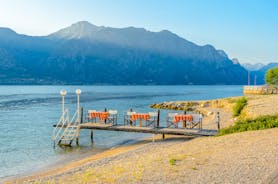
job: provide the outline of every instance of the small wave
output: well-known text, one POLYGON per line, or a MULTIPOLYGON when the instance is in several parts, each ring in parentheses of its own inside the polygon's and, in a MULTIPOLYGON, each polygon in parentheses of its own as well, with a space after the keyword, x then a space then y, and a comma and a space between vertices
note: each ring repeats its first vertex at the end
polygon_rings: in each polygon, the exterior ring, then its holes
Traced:
POLYGON ((33 99, 21 99, 5 101, 0 103, 0 109, 4 109, 2 108, 8 109, 20 107, 23 107, 31 105, 45 103, 49 103, 50 101, 50 103, 58 100, 58 98, 35 98, 33 99))
MULTIPOLYGON (((148 99, 156 97, 171 96, 177 96, 186 95, 183 93, 166 93, 160 94, 162 93, 141 94, 136 93, 132 94, 128 93, 129 94, 120 93, 122 94, 116 93, 113 94, 109 93, 101 93, 97 94, 93 93, 86 93, 81 96, 81 104, 82 102, 101 101, 107 100, 136 99, 148 99)), ((61 97, 57 95, 57 97, 46 97, 26 98, 21 98, 22 96, 17 97, 20 99, 15 99, 0 102, 0 109, 7 109, 27 107, 31 105, 42 104, 47 104, 56 103, 61 101, 61 97)), ((72 103, 76 103, 76 97, 74 94, 70 94, 66 97, 66 101, 70 101, 72 103)))

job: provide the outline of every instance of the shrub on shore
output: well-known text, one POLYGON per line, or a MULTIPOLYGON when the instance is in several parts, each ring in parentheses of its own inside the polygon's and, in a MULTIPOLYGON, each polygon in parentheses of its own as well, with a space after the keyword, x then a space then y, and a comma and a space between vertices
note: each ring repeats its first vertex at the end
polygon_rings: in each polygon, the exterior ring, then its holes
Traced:
POLYGON ((176 165, 176 161, 178 160, 173 158, 169 160, 170 165, 176 165))
POLYGON ((252 119, 240 120, 237 122, 232 126, 227 128, 221 129, 218 135, 222 135, 234 133, 239 132, 255 130, 259 130, 273 128, 278 127, 278 115, 272 116, 266 115, 268 116, 262 116, 255 119, 252 119))
POLYGON ((270 69, 266 72, 265 79, 267 84, 276 85, 278 85, 278 67, 270 69))
POLYGON ((233 115, 234 117, 239 116, 242 110, 247 104, 247 99, 244 97, 241 98, 237 100, 235 105, 233 109, 233 115))

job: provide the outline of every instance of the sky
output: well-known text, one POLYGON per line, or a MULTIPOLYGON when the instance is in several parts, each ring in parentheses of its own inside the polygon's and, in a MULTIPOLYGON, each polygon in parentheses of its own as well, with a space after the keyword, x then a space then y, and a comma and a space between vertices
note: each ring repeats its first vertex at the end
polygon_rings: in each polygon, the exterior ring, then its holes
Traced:
POLYGON ((261 63, 278 62, 278 0, 78 0, 0 0, 0 27, 8 27, 19 33, 35 36, 40 35, 47 35, 76 22, 85 20, 99 26, 119 27, 118 28, 131 26, 145 28, 151 31, 169 30, 186 39, 200 45, 212 44, 216 49, 224 50, 231 58, 238 58, 241 63, 261 63))

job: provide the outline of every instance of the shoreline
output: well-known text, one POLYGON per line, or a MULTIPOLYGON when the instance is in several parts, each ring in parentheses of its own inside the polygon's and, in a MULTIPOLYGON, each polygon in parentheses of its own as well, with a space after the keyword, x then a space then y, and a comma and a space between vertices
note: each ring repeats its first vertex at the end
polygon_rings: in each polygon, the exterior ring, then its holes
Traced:
POLYGON ((124 146, 120 148, 116 148, 69 164, 65 167, 31 176, 7 182, 5 183, 22 183, 26 182, 37 183, 156 183, 160 181, 163 183, 177 183, 177 181, 184 183, 209 183, 213 182, 236 183, 240 182, 247 183, 269 183, 277 181, 278 171, 278 160, 274 154, 278 152, 276 145, 278 145, 278 128, 264 130, 243 132, 217 137, 198 137, 194 138, 176 137, 170 137, 164 141, 157 141, 153 143, 150 139, 135 145, 124 146), (156 172, 158 168, 161 172, 156 172))
MULTIPOLYGON (((145 139, 131 144, 132 145, 121 145, 82 159, 73 161, 65 164, 62 166, 58 166, 43 172, 35 173, 31 175, 17 178, 10 180, 4 180, 5 183, 22 183, 28 181, 32 182, 37 181, 43 183, 52 180, 59 181, 62 179, 66 179, 68 183, 70 183, 66 176, 72 178, 71 174, 77 177, 85 177, 87 170, 92 170, 95 172, 100 172, 96 168, 99 166, 103 168, 106 173, 108 168, 112 167, 121 170, 121 168, 118 168, 117 164, 124 165, 126 164, 124 158, 130 159, 130 163, 137 164, 136 159, 142 159, 141 156, 136 156, 135 161, 132 157, 142 150, 146 150, 145 155, 150 158, 156 160, 152 152, 152 148, 159 150, 159 153, 164 154, 163 152, 176 152, 170 148, 180 144, 194 146, 194 143, 202 145, 206 148, 196 148, 196 155, 199 152, 209 153, 217 161, 216 165, 210 165, 218 169, 218 158, 212 154, 218 155, 211 147, 215 148, 215 149, 225 153, 223 157, 229 157, 229 159, 236 159, 233 157, 230 158, 229 152, 225 152, 225 149, 229 150, 249 159, 249 156, 245 157, 244 148, 241 148, 242 145, 249 146, 251 150, 256 150, 256 148, 249 144, 248 140, 254 144, 257 142, 262 142, 261 137, 263 137, 265 142, 263 144, 267 145, 268 149, 268 154, 274 150, 275 154, 275 145, 278 145, 277 140, 275 143, 268 134, 272 134, 274 136, 278 136, 278 128, 264 130, 246 132, 218 137, 199 137, 195 139, 188 139, 188 137, 174 138, 179 136, 166 136, 170 138, 163 141, 156 141, 160 140, 160 136, 154 136, 156 140, 155 144, 149 144, 152 142, 151 137, 145 139), (225 147, 221 148, 214 145, 210 145, 218 139, 217 143, 225 147), (236 141, 226 140, 227 137, 231 137, 236 141), (176 141, 180 139, 185 139, 190 141, 176 141), (117 158, 123 162, 119 162, 112 158, 117 158), (242 141, 239 137, 243 137, 242 141), (274 144, 274 148, 270 147, 274 144), (110 161, 113 163, 111 167, 110 161), (203 144, 198 143, 203 141, 203 144), (168 141, 172 139, 173 141, 168 141)), ((241 97, 231 97, 227 98, 202 101, 195 101, 195 106, 201 109, 207 110, 205 116, 212 117, 216 110, 225 113, 223 118, 225 122, 224 126, 230 126, 235 120, 235 118, 231 117, 231 109, 237 99, 241 97)), ((248 96, 249 101, 248 105, 243 112, 244 117, 253 117, 247 113, 250 112, 256 112, 259 108, 257 104, 262 102, 260 101, 267 99, 269 104, 263 105, 262 108, 267 109, 264 113, 269 112, 274 114, 278 112, 278 108, 273 108, 271 102, 275 103, 278 98, 278 96, 261 96, 260 98, 252 96, 248 96)), ((206 164, 212 162, 207 160, 209 158, 203 158, 198 162, 203 163, 187 168, 189 173, 196 174, 193 172, 197 166, 203 168, 206 164)), ((264 177, 262 181, 270 181, 273 179, 277 178, 278 168, 272 173, 268 173, 267 178, 264 177)), ((174 165, 182 161, 183 163, 185 158, 179 154, 173 158, 174 165)), ((114 179, 110 181, 118 181, 118 177, 109 175, 110 178, 114 179)), ((168 161, 166 158, 166 167, 171 170, 172 167, 168 168, 169 156, 168 161)), ((171 104, 179 105, 181 101, 176 102, 171 102, 171 104)), ((91 172, 90 174, 97 178, 100 177, 91 172)), ((272 171, 275 167, 269 168, 263 166, 272 171)), ((278 159, 272 158, 276 164, 277 160, 278 159)), ((231 165, 235 164, 229 160, 228 160, 231 165)), ((241 160, 241 158, 235 155, 237 159, 241 160)), ((158 160, 156 161, 163 162, 165 165, 165 161, 158 160)), ((252 151, 248 154, 252 155, 254 151, 252 151)), ((119 171, 121 176, 125 174, 119 171)), ((108 178, 102 178, 104 182, 108 178)), ((263 154, 263 158, 266 159, 265 154, 263 154)), ((141 173, 139 178, 143 178, 141 173)), ((179 147, 175 147, 175 149, 180 149, 179 147)), ((142 180, 136 180, 135 183, 142 180)), ((258 150, 263 152, 266 150, 258 150)), ((168 181, 166 177, 164 181, 168 181)), ((188 146, 183 147, 187 149, 188 146)), ((245 163, 245 160, 241 161, 245 163)), ((265 163, 259 163, 263 165, 265 163)), ((253 170, 257 170, 254 167, 253 170)), ((236 169, 234 172, 237 173, 236 169)))
POLYGON ((125 153, 138 148, 147 144, 151 142, 149 137, 145 139, 130 143, 126 144, 124 144, 112 147, 104 151, 102 151, 90 156, 88 154, 85 158, 81 158, 74 160, 68 161, 65 163, 51 166, 40 171, 36 172, 31 172, 30 174, 26 173, 26 175, 18 176, 14 176, 6 178, 4 178, 1 182, 9 184, 12 183, 21 183, 25 181, 34 180, 51 177, 62 174, 64 174, 72 170, 75 170, 81 167, 85 167, 89 163, 103 159, 125 153))

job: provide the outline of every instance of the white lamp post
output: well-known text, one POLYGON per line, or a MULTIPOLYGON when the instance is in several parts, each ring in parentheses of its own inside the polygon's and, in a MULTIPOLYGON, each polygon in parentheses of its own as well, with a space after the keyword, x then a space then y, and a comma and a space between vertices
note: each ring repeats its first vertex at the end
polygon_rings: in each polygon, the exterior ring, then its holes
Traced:
POLYGON ((64 98, 67 93, 67 91, 66 90, 62 90, 61 89, 60 94, 62 97, 62 113, 63 115, 65 111, 64 106, 64 98))
POLYGON ((64 115, 65 117, 64 112, 65 112, 64 105, 64 100, 65 96, 67 93, 67 91, 66 90, 62 90, 61 89, 60 94, 62 97, 62 120, 64 123, 64 115))
POLYGON ((81 91, 82 90, 78 89, 74 92, 76 92, 77 98, 77 105, 78 117, 78 121, 80 124, 80 97, 81 91))

